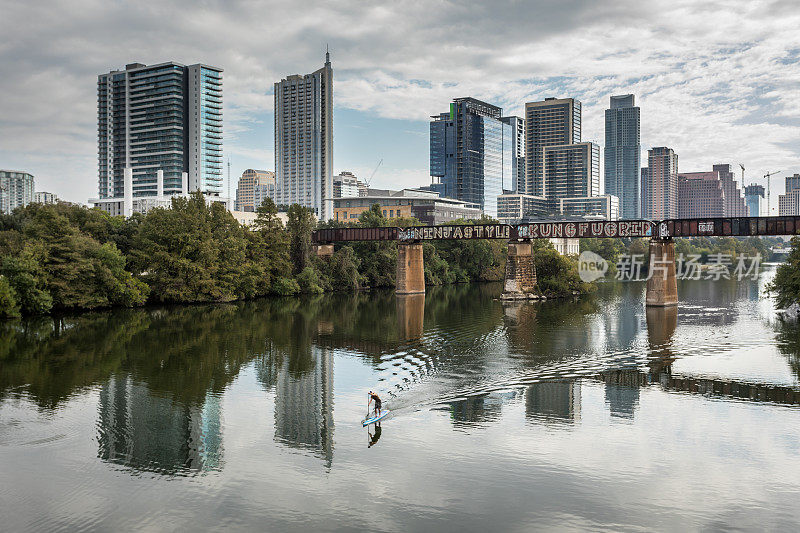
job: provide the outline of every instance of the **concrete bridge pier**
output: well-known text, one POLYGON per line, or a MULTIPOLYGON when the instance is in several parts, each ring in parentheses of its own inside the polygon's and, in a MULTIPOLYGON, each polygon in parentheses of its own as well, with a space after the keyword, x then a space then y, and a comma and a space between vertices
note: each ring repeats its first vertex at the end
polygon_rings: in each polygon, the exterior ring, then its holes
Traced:
POLYGON ((675 260, 675 252, 674 241, 670 239, 652 238, 649 247, 650 270, 652 274, 647 281, 646 290, 646 306, 655 307, 673 306, 678 304, 677 284, 675 260))
POLYGON ((329 258, 333 255, 334 251, 334 244, 313 244, 313 253, 318 257, 324 258, 329 258))
POLYGON ((421 243, 399 243, 398 248, 396 282, 396 294, 425 294, 425 284, 423 254, 423 248, 421 243))
POLYGON ((532 251, 532 245, 530 240, 523 241, 509 241, 508 246, 508 252, 505 270, 504 290, 500 297, 504 300, 535 299, 539 297, 536 287, 537 283, 536 273, 532 251))

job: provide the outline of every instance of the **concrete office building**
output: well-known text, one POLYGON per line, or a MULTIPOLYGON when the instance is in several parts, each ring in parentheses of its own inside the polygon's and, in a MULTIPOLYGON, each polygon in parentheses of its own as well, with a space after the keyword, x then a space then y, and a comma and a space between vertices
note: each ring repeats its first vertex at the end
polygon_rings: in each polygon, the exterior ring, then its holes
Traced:
POLYGON ((297 203, 312 210, 317 217, 324 221, 332 217, 331 204, 325 200, 333 198, 332 162, 333 154, 333 76, 329 53, 326 53, 326 59, 323 67, 310 74, 289 76, 274 85, 275 161, 277 192, 276 203, 286 205, 297 203))
POLYGON ((519 154, 515 153, 518 139, 513 125, 517 123, 510 118, 503 120, 501 108, 472 98, 457 98, 451 103, 449 112, 432 116, 430 127, 430 174, 435 181, 429 188, 442 196, 478 205, 487 215, 495 217, 497 213, 497 197, 503 194, 504 187, 512 187, 516 179, 519 154))
POLYGON ((367 196, 356 196, 331 199, 335 220, 345 222, 356 222, 361 214, 376 204, 380 206, 383 216, 389 219, 414 217, 424 225, 435 225, 449 223, 459 219, 474 220, 481 218, 482 212, 479 206, 451 198, 442 197, 436 192, 424 189, 404 189, 399 191, 389 190, 369 189, 367 196))
MULTIPOLYGON (((797 216, 800 212, 800 173, 785 177, 785 194, 778 196, 778 216, 797 216)), ((767 210, 770 208, 767 205, 767 210)))
POLYGON ((605 111, 605 147, 604 156, 605 184, 604 193, 618 196, 620 203, 620 217, 624 219, 637 219, 641 218, 640 167, 640 108, 635 106, 634 94, 610 96, 610 108, 605 111))
POLYGON ((34 175, 23 171, 7 170, 0 170, 0 214, 9 214, 18 207, 22 207, 34 201, 34 175))
POLYGON ((545 170, 545 157, 544 148, 551 146, 572 144, 581 142, 581 103, 571 98, 562 99, 548 98, 543 101, 525 103, 525 161, 526 171, 525 190, 516 192, 545 197, 549 196, 546 186, 544 174, 545 170))
POLYGON ((713 217, 725 217, 725 191, 718 171, 706 172, 678 173, 678 218, 713 217))
POLYGON ((754 217, 762 216, 761 214, 763 209, 765 194, 765 190, 764 186, 756 184, 752 184, 744 187, 745 202, 747 209, 747 216, 754 217))
POLYGON ((260 205, 268 198, 275 200, 275 173, 270 171, 252 169, 248 169, 244 171, 239 179, 236 193, 235 210, 247 212, 255 212, 260 205))
POLYGON ((642 168, 641 173, 642 217, 651 220, 660 220, 678 217, 678 157, 670 147, 655 147, 648 151, 648 167, 642 168))
POLYGON ((580 143, 548 146, 543 148, 544 173, 543 178, 547 198, 552 199, 593 196, 600 194, 600 153, 598 145, 588 142, 580 143))
POLYGON ((157 195, 157 171, 163 171, 163 194, 168 195, 200 191, 207 195, 221 197, 223 188, 222 165, 222 69, 202 64, 184 66, 173 61, 149 66, 138 63, 127 64, 125 70, 112 71, 98 77, 98 200, 122 197, 125 192, 125 169, 132 169, 132 197, 145 197, 157 195))
POLYGON ((44 191, 36 191, 34 197, 34 202, 44 204, 58 204, 59 200, 58 196, 53 193, 48 192, 44 191))
POLYGON ((743 196, 738 184, 735 179, 735 175, 731 168, 731 164, 714 164, 711 169, 719 174, 722 187, 725 192, 725 201, 724 216, 731 217, 738 217, 747 216, 747 210, 743 196))

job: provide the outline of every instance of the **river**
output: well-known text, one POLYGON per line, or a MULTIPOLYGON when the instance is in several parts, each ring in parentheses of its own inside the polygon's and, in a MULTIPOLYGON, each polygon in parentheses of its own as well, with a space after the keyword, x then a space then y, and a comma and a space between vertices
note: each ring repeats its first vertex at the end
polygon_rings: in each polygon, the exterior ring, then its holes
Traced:
POLYGON ((679 283, 679 309, 645 310, 643 283, 604 282, 595 295, 577 300, 505 305, 498 301, 499 283, 431 288, 426 296, 398 298, 391 292, 337 294, 301 299, 270 299, 221 305, 154 307, 0 323, 0 529, 10 531, 259 529, 273 531, 342 530, 408 531, 653 530, 745 529, 797 530, 800 525, 800 327, 780 321, 764 291, 769 272, 756 281, 684 281, 679 283), (362 428, 368 389, 379 393, 392 414, 378 428, 362 428))

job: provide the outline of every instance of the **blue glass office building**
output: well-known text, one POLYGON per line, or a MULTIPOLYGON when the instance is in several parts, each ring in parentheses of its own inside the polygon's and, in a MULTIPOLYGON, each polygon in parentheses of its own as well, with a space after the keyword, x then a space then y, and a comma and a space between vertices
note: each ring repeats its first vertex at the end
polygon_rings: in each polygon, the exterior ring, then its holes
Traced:
POLYGON ((430 174, 436 180, 429 189, 439 192, 443 196, 480 205, 484 213, 493 217, 497 217, 497 199, 503 192, 504 187, 514 188, 516 174, 515 139, 512 124, 502 119, 502 109, 472 98, 459 98, 450 104, 450 112, 433 116, 430 126, 430 174))
POLYGON ((604 160, 605 180, 605 193, 618 196, 620 204, 620 219, 638 219, 642 217, 640 179, 640 108, 635 106, 634 95, 610 96, 610 108, 605 111, 605 156, 604 160))

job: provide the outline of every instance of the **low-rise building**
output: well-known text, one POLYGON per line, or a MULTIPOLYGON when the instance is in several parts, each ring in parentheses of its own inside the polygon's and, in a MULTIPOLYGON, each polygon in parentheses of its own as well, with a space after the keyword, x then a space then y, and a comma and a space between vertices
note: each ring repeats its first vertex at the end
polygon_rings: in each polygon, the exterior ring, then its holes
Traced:
POLYGON ((58 196, 53 193, 42 191, 37 191, 34 195, 34 202, 42 204, 58 204, 59 200, 58 196))
POLYGON ((0 170, 0 214, 9 214, 18 207, 22 207, 34 201, 34 175, 23 171, 7 170, 0 170))
MULTIPOLYGON (((124 183, 123 196, 107 198, 89 198, 89 203, 113 216, 121 216, 128 217, 135 213, 145 214, 151 209, 158 207, 171 207, 172 197, 189 197, 187 193, 175 194, 164 194, 164 175, 162 170, 157 170, 156 186, 156 194, 151 196, 134 196, 132 187, 133 181, 131 168, 126 168, 124 172, 124 183)), ((231 202, 229 198, 207 194, 202 194, 208 206, 215 203, 223 204, 227 210, 231 210, 231 202)), ((184 189, 188 188, 187 174, 183 172, 184 189)))
POLYGON ((333 198, 351 197, 358 196, 366 196, 367 185, 359 180, 357 178, 352 172, 347 171, 343 171, 338 175, 333 177, 333 198))
POLYGON ((500 222, 508 224, 517 224, 536 219, 553 217, 560 219, 567 217, 579 217, 595 219, 612 220, 619 220, 619 199, 613 195, 566 197, 562 198, 546 198, 532 195, 512 193, 507 193, 498 197, 498 218, 500 222))
POLYGON ((331 199, 334 215, 334 220, 345 222, 356 222, 362 213, 370 209, 372 205, 379 205, 384 216, 390 219, 414 217, 422 223, 428 225, 440 225, 462 219, 472 220, 481 218, 482 212, 478 205, 440 196, 435 192, 417 189, 404 189, 399 191, 391 190, 369 189, 366 196, 354 196, 331 199))
POLYGON ((235 209, 239 211, 254 212, 268 198, 275 200, 276 182, 275 173, 270 171, 253 169, 247 169, 243 173, 239 180, 236 192, 236 196, 235 209))
POLYGON ((558 200, 558 211, 561 215, 608 220, 618 220, 620 217, 620 203, 618 197, 614 195, 602 195, 600 196, 594 196, 563 198, 558 200))

